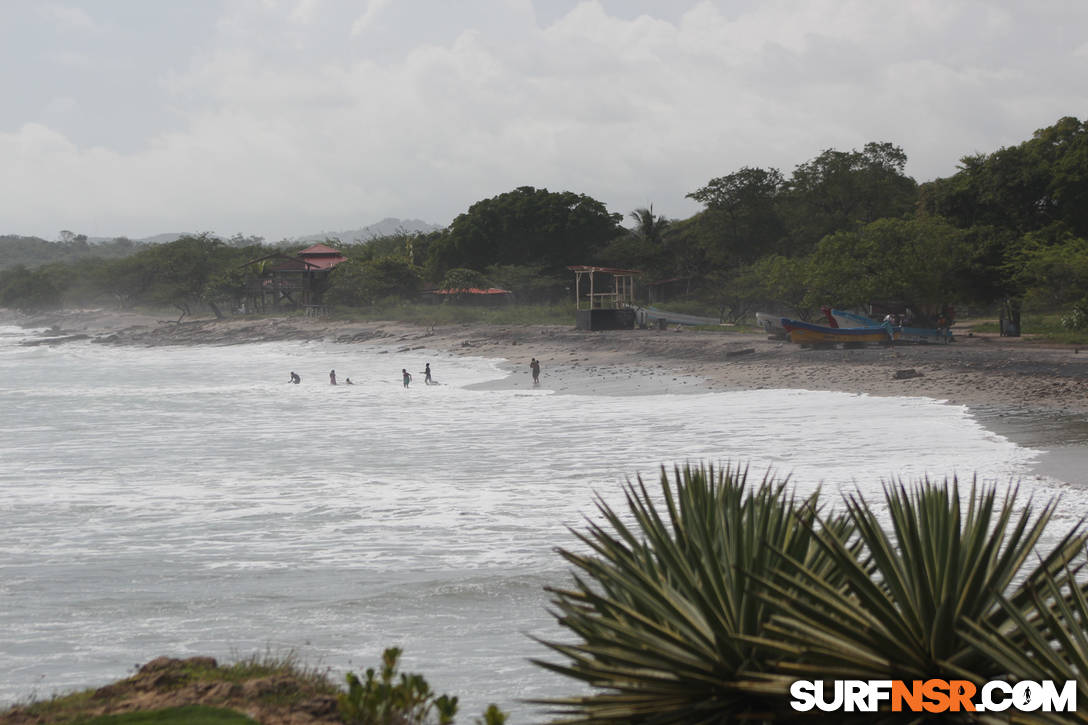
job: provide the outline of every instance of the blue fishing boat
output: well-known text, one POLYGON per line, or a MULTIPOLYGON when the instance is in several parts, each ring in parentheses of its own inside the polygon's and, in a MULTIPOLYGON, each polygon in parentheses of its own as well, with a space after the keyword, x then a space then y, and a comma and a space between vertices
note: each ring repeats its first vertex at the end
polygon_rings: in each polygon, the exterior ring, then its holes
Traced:
MULTIPOLYGON (((924 343, 949 343, 952 339, 951 331, 946 327, 942 328, 917 327, 913 326, 898 325, 894 327, 900 332, 897 341, 924 343)), ((871 327, 882 323, 865 316, 831 308, 829 315, 840 328, 846 329, 871 327)))
POLYGON ((791 342, 799 344, 826 344, 879 343, 886 344, 898 339, 898 330, 890 325, 877 323, 871 326, 846 328, 825 326, 785 318, 781 318, 781 324, 786 330, 791 342))

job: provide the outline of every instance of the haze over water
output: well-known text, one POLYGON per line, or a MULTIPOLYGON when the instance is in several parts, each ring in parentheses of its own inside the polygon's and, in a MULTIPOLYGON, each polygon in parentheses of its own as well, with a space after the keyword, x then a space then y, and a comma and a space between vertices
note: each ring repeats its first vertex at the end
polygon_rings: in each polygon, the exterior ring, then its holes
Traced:
POLYGON ((821 484, 829 502, 841 487, 879 497, 881 478, 980 474, 1001 483, 1024 476, 1039 498, 1062 490, 1065 496, 1055 537, 1087 508, 1079 493, 1029 475, 1037 453, 981 428, 964 408, 927 400, 779 390, 625 396, 554 395, 548 389, 548 360, 541 388, 532 392, 467 388, 506 375, 495 361, 357 345, 273 343, 218 347, 122 348, 78 342, 54 347, 18 345, 31 334, 19 328, 0 329, 0 703, 112 682, 157 655, 243 657, 269 649, 341 672, 373 666, 384 646, 403 646, 405 669, 424 673, 436 691, 460 695, 466 722, 493 700, 529 719, 518 699, 572 693, 572 686, 526 662, 529 656, 551 656, 525 635, 563 636, 547 613, 544 586, 564 584, 566 569, 553 547, 574 545, 568 530, 594 514, 594 493, 616 504, 625 477, 656 479, 661 463, 749 461, 756 479, 771 465, 806 493, 821 484), (440 386, 425 386, 420 372, 428 361, 440 386), (330 387, 329 369, 357 384, 330 387), (401 387, 400 369, 416 373, 411 389, 401 387), (292 369, 302 376, 302 385, 287 384, 292 369))

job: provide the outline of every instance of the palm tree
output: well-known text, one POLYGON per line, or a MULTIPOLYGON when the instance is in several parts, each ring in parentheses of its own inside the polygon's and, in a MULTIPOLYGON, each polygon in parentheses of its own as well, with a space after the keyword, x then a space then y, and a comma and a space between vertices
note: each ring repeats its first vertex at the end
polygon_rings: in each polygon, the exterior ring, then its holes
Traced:
POLYGON ((631 218, 636 221, 636 225, 632 231, 632 233, 647 242, 658 247, 662 245, 664 232, 671 222, 665 216, 654 216, 652 203, 648 208, 638 208, 630 213, 631 218))

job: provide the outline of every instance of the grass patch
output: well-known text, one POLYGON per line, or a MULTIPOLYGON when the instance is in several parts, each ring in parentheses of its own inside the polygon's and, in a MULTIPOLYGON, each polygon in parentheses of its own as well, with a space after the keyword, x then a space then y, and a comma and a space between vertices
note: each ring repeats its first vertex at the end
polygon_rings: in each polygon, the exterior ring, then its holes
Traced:
POLYGON ((77 721, 72 725, 255 725, 256 721, 240 713, 227 709, 196 705, 187 706, 144 712, 136 712, 103 716, 77 721))
POLYGON ((308 691, 320 694, 334 694, 340 690, 330 682, 328 670, 314 667, 303 664, 294 652, 283 654, 266 652, 262 654, 255 654, 232 663, 212 667, 205 665, 195 665, 187 667, 185 671, 191 677, 190 682, 209 681, 238 683, 261 678, 281 676, 290 678, 308 691))
MULTIPOLYGON (((1088 344, 1088 330, 1071 330, 1061 323, 1062 313, 1023 313, 1021 317, 1021 331, 1024 337, 1034 340, 1067 344, 1088 344)), ((965 324, 972 332, 981 333, 1000 333, 999 323, 995 321, 989 321, 970 325, 965 324)))
MULTIPOLYGON (((283 654, 267 652, 240 659, 232 663, 215 666, 212 659, 174 660, 169 667, 170 677, 169 684, 157 686, 175 691, 198 682, 239 684, 266 678, 282 678, 291 682, 293 686, 264 694, 258 698, 260 703, 271 706, 291 706, 321 695, 335 696, 343 690, 330 680, 329 671, 302 664, 294 651, 283 654)), ((99 689, 89 689, 30 703, 19 708, 43 723, 63 723, 86 722, 89 713, 102 705, 103 699, 96 695, 99 689)), ((139 682, 146 679, 146 674, 139 672, 110 686, 112 698, 123 699, 135 691, 139 682)))

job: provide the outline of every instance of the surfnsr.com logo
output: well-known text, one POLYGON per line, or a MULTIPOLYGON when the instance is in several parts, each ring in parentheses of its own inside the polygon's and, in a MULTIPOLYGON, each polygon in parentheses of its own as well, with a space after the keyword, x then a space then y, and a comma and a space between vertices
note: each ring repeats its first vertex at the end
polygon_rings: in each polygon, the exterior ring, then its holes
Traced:
POLYGON ((894 712, 1002 712, 1010 709, 1025 712, 1075 712, 1077 697, 1076 682, 1024 681, 1013 683, 1002 681, 990 681, 977 688, 971 681, 931 679, 910 681, 896 680, 850 680, 820 681, 800 680, 793 683, 790 689, 792 710, 803 712, 818 710, 826 712, 877 712, 885 709, 894 712))

